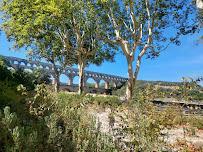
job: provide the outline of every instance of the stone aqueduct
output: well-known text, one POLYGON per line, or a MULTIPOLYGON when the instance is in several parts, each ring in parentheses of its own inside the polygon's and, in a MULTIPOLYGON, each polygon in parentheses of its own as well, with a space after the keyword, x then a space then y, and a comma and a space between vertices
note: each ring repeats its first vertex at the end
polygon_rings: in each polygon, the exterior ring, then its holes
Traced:
MULTIPOLYGON (((106 74, 102 73, 87 71, 85 69, 84 82, 84 86, 89 78, 92 78, 95 82, 95 88, 99 88, 99 84, 101 80, 104 80, 105 84, 105 89, 109 89, 109 83, 112 81, 114 83, 114 87, 118 87, 118 83, 125 83, 128 79, 123 77, 111 75, 106 74)), ((15 69, 15 70, 18 68, 29 69, 33 71, 36 67, 45 69, 49 71, 52 77, 52 79, 54 75, 54 71, 52 65, 47 63, 36 61, 28 61, 28 60, 15 57, 8 57, 10 61, 11 67, 15 69)), ((73 85, 73 81, 74 77, 79 76, 79 72, 78 69, 74 68, 66 67, 63 71, 62 75, 63 74, 65 74, 68 78, 68 85, 73 85)), ((57 68, 59 69, 62 67, 59 65, 57 65, 57 68)), ((55 84, 54 80, 53 78, 52 80, 52 84, 55 84)))

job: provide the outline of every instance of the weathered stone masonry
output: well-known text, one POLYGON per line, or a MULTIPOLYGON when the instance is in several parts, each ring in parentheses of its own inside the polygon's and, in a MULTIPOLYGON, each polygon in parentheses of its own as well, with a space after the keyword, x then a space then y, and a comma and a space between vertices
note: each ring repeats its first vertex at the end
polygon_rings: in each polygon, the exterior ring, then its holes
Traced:
MULTIPOLYGON (((52 84, 55 84, 54 75, 54 70, 51 64, 46 63, 37 61, 29 61, 28 63, 28 60, 14 57, 8 57, 10 60, 11 67, 15 69, 15 70, 19 68, 28 69, 32 70, 33 71, 36 67, 45 69, 49 71, 52 77, 52 84)), ((99 88, 99 84, 101 80, 104 80, 105 82, 105 89, 109 89, 109 84, 111 81, 113 82, 115 87, 117 87, 118 83, 125 83, 128 79, 123 77, 111 75, 95 72, 85 70, 84 79, 84 85, 85 85, 88 79, 91 78, 95 81, 95 88, 99 88)), ((67 67, 64 69, 62 74, 65 74, 68 78, 68 85, 73 85, 73 81, 74 77, 79 76, 79 70, 74 68, 67 67)), ((62 67, 59 65, 57 65, 57 69, 59 69, 62 67)))

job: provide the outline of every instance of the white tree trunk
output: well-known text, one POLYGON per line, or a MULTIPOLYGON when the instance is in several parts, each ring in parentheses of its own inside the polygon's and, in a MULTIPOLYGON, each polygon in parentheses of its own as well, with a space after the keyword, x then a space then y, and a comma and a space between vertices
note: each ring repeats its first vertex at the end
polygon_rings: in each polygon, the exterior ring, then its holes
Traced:
POLYGON ((59 92, 60 82, 59 76, 57 75, 55 79, 56 81, 55 80, 55 84, 54 88, 55 92, 59 92))
POLYGON ((201 0, 197 0, 196 3, 197 8, 202 9, 203 9, 203 1, 201 0))
POLYGON ((128 69, 128 81, 126 91, 126 97, 127 101, 131 100, 132 98, 134 85, 135 85, 133 82, 133 70, 132 61, 130 57, 127 59, 128 69))
POLYGON ((53 84, 54 90, 55 92, 59 92, 60 82, 59 76, 55 75, 52 75, 52 80, 53 78, 52 82, 52 86, 53 84))
POLYGON ((55 92, 59 92, 60 82, 60 78, 61 72, 57 70, 55 63, 54 61, 52 64, 53 69, 54 67, 54 73, 56 74, 53 75, 55 80, 54 89, 55 92))
POLYGON ((84 59, 82 62, 81 57, 79 57, 78 60, 79 75, 79 88, 78 93, 81 94, 82 94, 83 90, 84 78, 84 70, 86 61, 84 59))

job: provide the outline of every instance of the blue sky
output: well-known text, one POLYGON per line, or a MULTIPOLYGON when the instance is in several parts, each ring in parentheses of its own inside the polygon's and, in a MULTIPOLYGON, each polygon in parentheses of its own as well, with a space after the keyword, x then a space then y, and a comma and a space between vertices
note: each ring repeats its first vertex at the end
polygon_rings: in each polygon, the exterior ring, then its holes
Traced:
MULTIPOLYGON (((177 46, 172 44, 164 51, 163 51, 159 57, 153 60, 149 59, 145 59, 143 56, 141 67, 138 76, 138 80, 151 80, 155 81, 159 80, 164 81, 169 81, 176 82, 181 81, 181 77, 190 77, 195 78, 203 76, 203 44, 195 45, 195 42, 203 33, 198 33, 200 34, 188 35, 181 38, 181 46, 177 46)), ((111 63, 105 62, 100 66, 91 65, 90 67, 86 68, 86 70, 98 72, 125 77, 127 77, 127 63, 124 55, 118 54, 115 59, 116 61, 115 63, 111 63)), ((2 31, 0 38, 0 54, 7 56, 12 56, 26 59, 25 55, 26 51, 23 49, 19 52, 8 51, 8 49, 12 44, 12 42, 8 42, 5 37, 5 35, 2 31)), ((67 78, 61 75, 61 81, 67 82, 67 78)), ((78 78, 73 81, 77 84, 78 78)), ((136 63, 134 61, 134 69, 136 63)), ((91 80, 87 82, 92 82, 91 80)), ((76 67, 78 66, 73 66, 76 67)))

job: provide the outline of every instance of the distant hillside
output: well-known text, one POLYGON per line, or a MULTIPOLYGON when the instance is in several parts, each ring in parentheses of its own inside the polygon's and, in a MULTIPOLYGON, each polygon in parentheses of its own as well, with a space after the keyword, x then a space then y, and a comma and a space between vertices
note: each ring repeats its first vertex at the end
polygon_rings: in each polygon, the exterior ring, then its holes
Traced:
MULTIPOLYGON (((139 94, 140 90, 142 92, 144 92, 146 88, 147 88, 149 84, 151 88, 157 88, 155 93, 158 94, 162 94, 158 97, 164 98, 162 97, 171 98, 177 97, 175 98, 180 99, 182 94, 183 94, 183 90, 179 88, 185 84, 182 82, 176 82, 158 81, 151 81, 141 80, 137 80, 133 93, 134 98, 136 98, 139 94)), ((198 85, 195 89, 190 91, 187 93, 187 97, 189 97, 190 96, 192 101, 203 101, 203 87, 202 87, 198 85)), ((119 95, 123 96, 125 95, 126 87, 127 86, 123 86, 121 89, 115 90, 113 92, 114 95, 119 95)))
MULTIPOLYGON (((141 80, 137 80, 133 93, 134 98, 138 98, 137 97, 139 94, 139 92, 144 92, 146 88, 147 88, 149 84, 151 88, 156 88, 156 92, 153 93, 160 94, 162 94, 158 97, 163 98, 174 98, 180 99, 182 94, 183 94, 183 90, 180 89, 180 85, 181 86, 185 84, 182 82, 176 82, 158 81, 151 81, 141 80)), ((198 85, 197 88, 188 92, 187 97, 190 96, 192 101, 203 101, 203 87, 202 87, 198 85)), ((114 95, 125 96, 126 89, 126 85, 123 86, 119 89, 115 89, 115 88, 112 82, 109 85, 109 87, 113 90, 112 93, 114 95)), ((89 87, 93 87, 96 85, 93 83, 86 83, 86 86, 89 87)), ((104 83, 102 84, 100 84, 100 88, 104 88, 104 83)), ((60 84, 62 85, 66 85, 68 84, 62 83, 60 84)))

